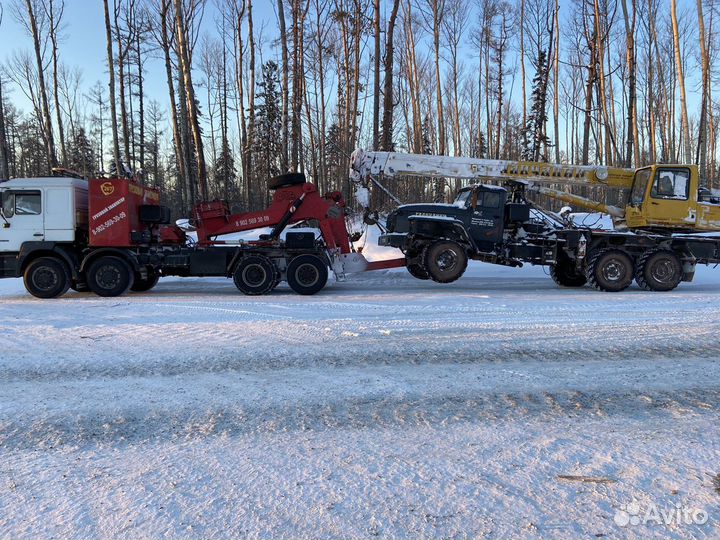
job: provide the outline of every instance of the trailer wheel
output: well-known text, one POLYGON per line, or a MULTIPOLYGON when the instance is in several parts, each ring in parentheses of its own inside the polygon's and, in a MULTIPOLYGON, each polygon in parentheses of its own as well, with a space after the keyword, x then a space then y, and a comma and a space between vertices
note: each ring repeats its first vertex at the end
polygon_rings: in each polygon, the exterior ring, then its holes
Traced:
POLYGON ((156 286, 158 282, 160 277, 158 273, 154 269, 149 269, 147 273, 147 279, 142 279, 137 273, 135 276, 134 282, 130 289, 134 292, 146 292, 152 289, 156 286))
POLYGON ((92 262, 87 273, 87 284, 91 291, 100 296, 105 297, 114 297, 119 296, 127 292, 134 284, 134 274, 128 263, 119 257, 113 256, 103 256, 92 262))
POLYGON ((550 266, 550 275, 553 280, 558 286, 575 288, 584 286, 587 282, 587 277, 581 272, 577 270, 574 263, 568 259, 561 259, 555 264, 550 266))
POLYGON ((468 260, 467 254, 464 248, 459 244, 452 241, 441 240, 433 243, 426 247, 423 253, 423 265, 431 279, 439 283, 449 283, 454 281, 462 276, 467 266, 468 260))
POLYGON ((631 257, 623 251, 618 249, 607 249, 591 253, 586 271, 586 276, 589 283, 596 289, 607 292, 619 292, 626 289, 633 281, 634 267, 631 257))
POLYGON ((233 274, 233 279, 236 286, 241 292, 247 295, 263 295, 269 293, 275 285, 277 280, 278 270, 270 259, 264 256, 258 255, 254 255, 242 258, 237 265, 233 274))
POLYGON ((32 295, 38 298, 46 299, 55 298, 65 294, 70 287, 71 283, 69 270, 64 262, 54 257, 41 257, 29 263, 24 273, 24 284, 27 291, 32 295))
POLYGON ((318 256, 306 254, 297 256, 290 261, 287 268, 287 281, 290 287, 297 293, 303 295, 312 295, 323 289, 327 282, 328 276, 328 271, 326 263, 318 256))
POLYGON ((638 285, 645 290, 658 291, 669 291, 674 289, 679 285, 682 280, 683 274, 682 264, 679 258, 674 252, 667 250, 660 250, 656 251, 650 251, 643 254, 638 263, 635 275, 635 279, 638 285))

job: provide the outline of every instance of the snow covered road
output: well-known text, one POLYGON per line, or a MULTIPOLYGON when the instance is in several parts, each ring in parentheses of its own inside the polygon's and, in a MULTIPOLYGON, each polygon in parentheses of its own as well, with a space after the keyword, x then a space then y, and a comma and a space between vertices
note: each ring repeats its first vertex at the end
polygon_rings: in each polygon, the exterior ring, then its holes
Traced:
POLYGON ((316 537, 354 537, 623 538, 718 538, 720 532, 720 271, 700 269, 695 282, 663 295, 632 288, 620 294, 558 289, 540 269, 512 270, 472 264, 467 277, 445 286, 415 280, 403 272, 370 273, 333 284, 316 297, 299 297, 282 287, 268 297, 242 297, 226 280, 164 280, 153 292, 109 299, 74 293, 54 302, 29 298, 18 280, 0 281, 0 537, 316 537), (648 509, 695 511, 705 523, 621 524, 628 508, 642 519, 648 509))

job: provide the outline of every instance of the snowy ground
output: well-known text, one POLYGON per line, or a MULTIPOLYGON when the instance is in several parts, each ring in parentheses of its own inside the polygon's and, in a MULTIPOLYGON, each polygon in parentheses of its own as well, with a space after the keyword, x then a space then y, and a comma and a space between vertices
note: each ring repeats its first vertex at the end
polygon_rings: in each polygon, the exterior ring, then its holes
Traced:
POLYGON ((541 269, 505 269, 475 264, 461 281, 445 286, 413 279, 405 271, 368 273, 331 286, 313 298, 297 297, 284 286, 268 297, 242 297, 228 280, 166 279, 152 292, 108 300, 74 292, 54 302, 29 297, 18 280, 0 280, 0 538, 274 537, 493 538, 719 538, 720 526, 720 270, 700 269, 695 282, 663 295, 632 288, 620 294, 558 289, 541 269), (650 510, 678 513, 678 508, 709 517, 705 524, 625 524, 632 510, 641 520, 650 510))

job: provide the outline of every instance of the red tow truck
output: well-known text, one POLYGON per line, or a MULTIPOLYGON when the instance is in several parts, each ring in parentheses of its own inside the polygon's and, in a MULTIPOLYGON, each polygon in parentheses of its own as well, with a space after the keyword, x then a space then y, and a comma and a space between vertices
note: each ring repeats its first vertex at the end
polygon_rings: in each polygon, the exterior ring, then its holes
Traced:
POLYGON ((101 296, 117 296, 129 291, 147 291, 154 287, 161 276, 230 276, 239 290, 248 295, 268 294, 283 280, 298 294, 315 294, 327 284, 329 268, 339 276, 358 271, 403 266, 405 258, 369 264, 362 255, 352 249, 346 225, 346 204, 340 191, 321 195, 314 184, 306 181, 302 173, 289 173, 271 179, 272 204, 263 211, 232 214, 226 201, 202 202, 195 207, 187 229, 170 222, 170 210, 160 203, 160 192, 135 181, 121 178, 100 178, 87 180, 66 175, 57 177, 17 179, 0 184, 2 207, 0 214, 0 277, 23 277, 26 290, 36 297, 51 298, 63 295, 68 289, 89 290, 101 296), (252 241, 226 239, 227 235, 267 227, 271 231, 252 241), (313 231, 287 229, 289 225, 306 223, 320 230, 319 238, 313 231))

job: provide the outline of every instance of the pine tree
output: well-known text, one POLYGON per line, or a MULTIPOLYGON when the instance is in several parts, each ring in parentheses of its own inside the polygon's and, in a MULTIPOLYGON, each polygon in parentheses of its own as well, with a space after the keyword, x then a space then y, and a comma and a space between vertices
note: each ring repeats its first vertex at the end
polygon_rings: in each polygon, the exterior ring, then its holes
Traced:
POLYGON ((232 151, 227 143, 221 148, 213 167, 213 176, 217 185, 216 188, 218 196, 230 202, 240 202, 241 194, 237 182, 237 172, 232 151))
POLYGON ((92 145, 86 135, 85 129, 81 126, 76 132, 70 144, 68 155, 68 167, 71 169, 84 176, 92 176, 95 172, 95 154, 92 145))
POLYGON ((255 102, 254 150, 255 176, 257 180, 255 192, 251 193, 250 206, 262 206, 265 202, 265 198, 262 193, 257 193, 261 189, 266 192, 264 181, 281 173, 282 141, 280 135, 282 126, 280 122, 282 118, 279 71, 278 65, 273 61, 267 61, 262 66, 262 75, 257 84, 257 90, 255 102))
POLYGON ((523 159, 531 161, 546 161, 546 156, 541 154, 542 148, 550 146, 551 142, 546 133, 547 114, 546 110, 547 88, 547 81, 549 73, 549 67, 547 61, 547 53, 540 49, 537 61, 537 71, 533 81, 531 97, 532 102, 525 126, 525 142, 522 154, 523 159))

